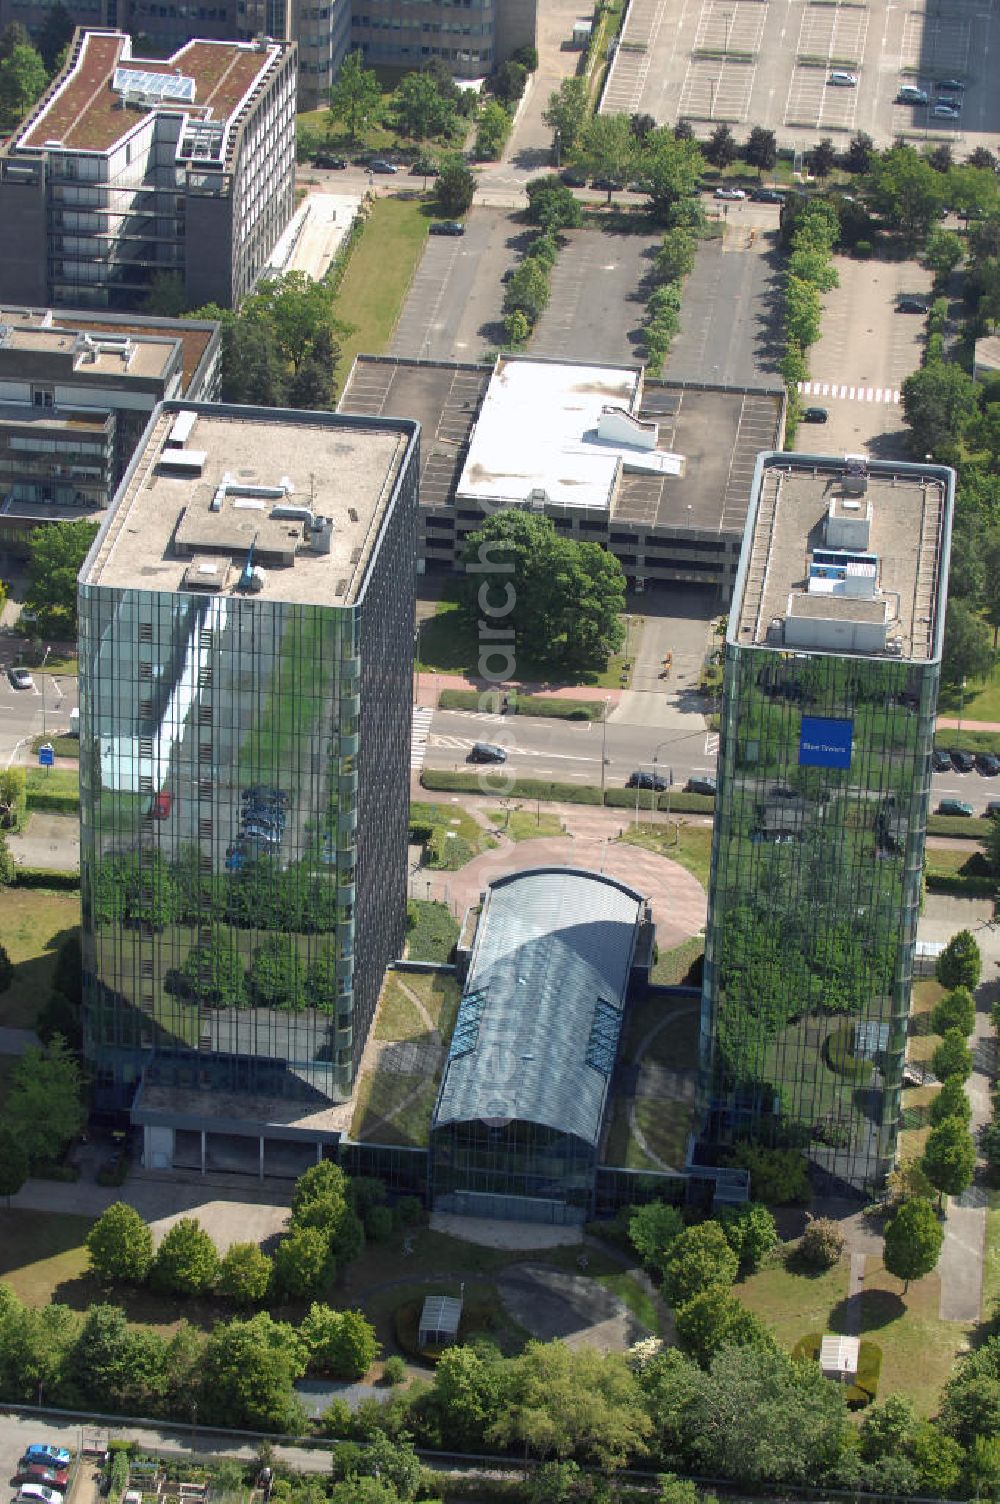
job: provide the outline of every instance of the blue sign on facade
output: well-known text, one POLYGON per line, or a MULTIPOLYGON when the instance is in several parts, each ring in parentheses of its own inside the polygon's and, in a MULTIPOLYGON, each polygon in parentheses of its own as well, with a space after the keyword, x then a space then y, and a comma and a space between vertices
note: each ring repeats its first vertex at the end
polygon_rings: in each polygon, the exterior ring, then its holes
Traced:
POLYGON ((799 749, 799 765, 847 769, 851 765, 853 721, 849 719, 839 719, 802 716, 799 749))
POLYGON ((46 743, 41 745, 38 752, 39 765, 45 767, 50 767, 54 765, 54 747, 50 744, 46 743))

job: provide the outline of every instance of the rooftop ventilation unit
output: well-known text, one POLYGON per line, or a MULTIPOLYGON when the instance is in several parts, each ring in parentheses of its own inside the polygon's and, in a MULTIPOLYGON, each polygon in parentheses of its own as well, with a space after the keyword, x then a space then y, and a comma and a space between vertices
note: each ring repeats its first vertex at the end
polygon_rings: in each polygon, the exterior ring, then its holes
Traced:
POLYGON ((310 529, 315 525, 315 516, 311 508, 301 504, 287 503, 280 503, 273 506, 270 513, 272 519, 279 520, 301 521, 310 529))

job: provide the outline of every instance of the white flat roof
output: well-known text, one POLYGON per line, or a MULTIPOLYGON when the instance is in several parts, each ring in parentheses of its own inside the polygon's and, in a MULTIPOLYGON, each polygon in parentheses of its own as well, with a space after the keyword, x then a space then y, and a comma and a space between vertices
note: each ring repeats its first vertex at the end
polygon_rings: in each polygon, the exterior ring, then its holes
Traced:
POLYGON ((620 449, 594 443, 594 434, 603 408, 612 403, 632 412, 639 402, 642 370, 499 357, 473 431, 467 460, 458 486, 457 499, 496 504, 528 502, 532 492, 544 492, 546 502, 584 509, 608 511, 621 461, 620 449))

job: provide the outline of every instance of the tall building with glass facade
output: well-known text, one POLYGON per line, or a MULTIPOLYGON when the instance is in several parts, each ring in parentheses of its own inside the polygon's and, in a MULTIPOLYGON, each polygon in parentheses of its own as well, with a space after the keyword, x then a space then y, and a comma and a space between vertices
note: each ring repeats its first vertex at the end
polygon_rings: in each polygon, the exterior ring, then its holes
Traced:
POLYGON ((876 1185, 891 1167, 895 1153, 927 819, 946 594, 954 473, 940 466, 770 453, 758 457, 742 555, 728 626, 702 1012, 702 1068, 709 1140, 717 1144, 748 1137, 802 1148, 816 1168, 857 1189, 876 1185))
POLYGON ((295 1172, 337 1137, 333 1107, 350 1093, 386 964, 402 950, 405 913, 418 426, 413 422, 343 418, 332 415, 168 403, 158 406, 80 576, 81 811, 85 1045, 100 1107, 125 1111, 144 1128, 146 1165, 295 1172))

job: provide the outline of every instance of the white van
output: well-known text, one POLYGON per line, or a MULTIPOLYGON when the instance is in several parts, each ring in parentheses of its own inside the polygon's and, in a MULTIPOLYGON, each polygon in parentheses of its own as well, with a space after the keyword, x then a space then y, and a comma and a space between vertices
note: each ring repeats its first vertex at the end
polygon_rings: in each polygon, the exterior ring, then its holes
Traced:
POLYGON ((846 87, 855 87, 858 82, 858 78, 855 73, 839 69, 829 72, 827 83, 831 85, 846 87))

